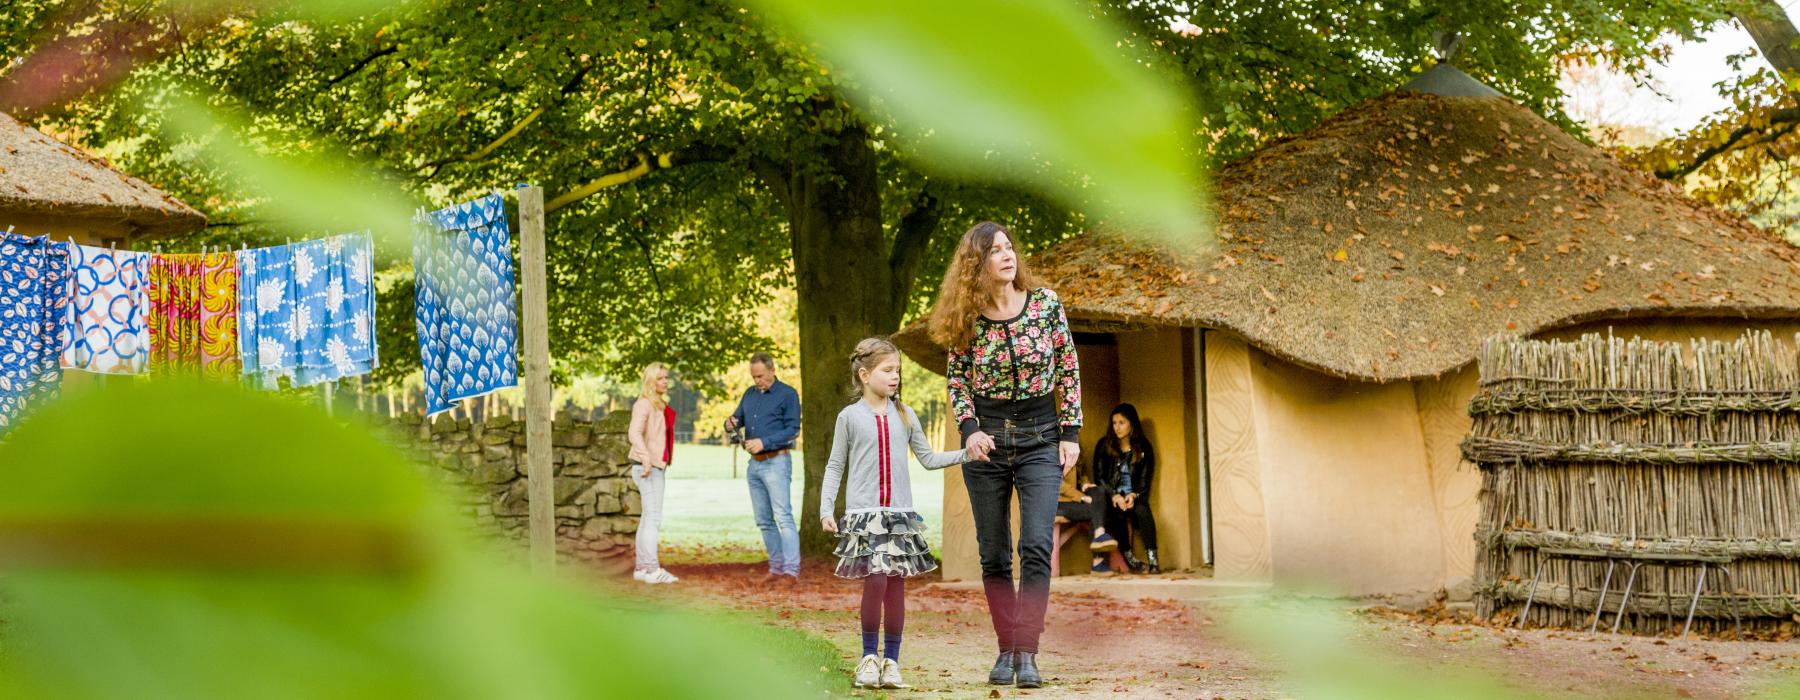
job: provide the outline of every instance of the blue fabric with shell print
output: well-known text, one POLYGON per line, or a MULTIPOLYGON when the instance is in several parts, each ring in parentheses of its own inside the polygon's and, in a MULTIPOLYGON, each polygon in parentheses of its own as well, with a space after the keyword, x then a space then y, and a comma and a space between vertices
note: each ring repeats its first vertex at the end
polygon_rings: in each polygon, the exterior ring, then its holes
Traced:
POLYGON ((497 194, 427 213, 414 228, 416 319, 428 413, 435 414, 452 408, 454 402, 518 384, 515 277, 510 236, 503 198, 497 194))

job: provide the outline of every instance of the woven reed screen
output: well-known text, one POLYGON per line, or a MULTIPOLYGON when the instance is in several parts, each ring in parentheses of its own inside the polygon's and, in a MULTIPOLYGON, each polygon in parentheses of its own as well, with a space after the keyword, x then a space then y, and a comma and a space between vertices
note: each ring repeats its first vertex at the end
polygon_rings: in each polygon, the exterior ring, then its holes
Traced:
MULTIPOLYGON (((1623 557, 1632 554, 1729 557, 1729 579, 1710 572, 1695 615, 1696 631, 1729 631, 1734 608, 1748 631, 1791 627, 1800 613, 1800 362, 1794 342, 1779 342, 1766 332, 1752 332, 1733 342, 1695 341, 1685 344, 1589 335, 1574 341, 1488 340, 1479 353, 1480 384, 1469 408, 1474 430, 1463 444, 1464 457, 1482 471, 1481 516, 1477 526, 1477 607, 1482 616, 1515 615, 1525 598, 1541 547, 1623 557)), ((1600 561, 1552 559, 1543 571, 1527 624, 1587 628, 1608 566, 1600 561)), ((1679 630, 1697 581, 1698 567, 1642 566, 1620 629, 1653 635, 1679 630)), ((1601 625, 1611 626, 1626 574, 1617 567, 1601 625)))

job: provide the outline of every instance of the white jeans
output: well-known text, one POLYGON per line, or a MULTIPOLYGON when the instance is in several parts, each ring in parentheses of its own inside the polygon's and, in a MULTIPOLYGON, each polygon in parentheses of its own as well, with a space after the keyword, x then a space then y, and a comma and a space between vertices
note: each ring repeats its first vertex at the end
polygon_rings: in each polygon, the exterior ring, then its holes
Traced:
POLYGON ((636 570, 648 573, 660 569, 657 550, 659 534, 663 513, 663 502, 666 479, 665 470, 645 465, 633 465, 629 468, 632 480, 639 489, 642 507, 642 512, 635 540, 635 550, 636 570), (639 471, 647 468, 648 475, 640 477, 639 471))

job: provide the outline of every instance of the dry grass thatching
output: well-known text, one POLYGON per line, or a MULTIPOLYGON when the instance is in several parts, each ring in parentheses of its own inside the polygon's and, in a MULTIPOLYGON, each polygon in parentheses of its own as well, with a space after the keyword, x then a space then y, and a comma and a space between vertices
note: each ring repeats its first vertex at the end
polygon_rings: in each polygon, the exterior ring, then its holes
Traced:
MULTIPOLYGON (((1766 333, 1750 333, 1735 342, 1700 341, 1684 345, 1588 334, 1573 342, 1492 338, 1480 348, 1480 390, 1469 406, 1475 425, 1463 453, 1482 470, 1481 517, 1478 526, 1477 600, 1482 614, 1514 613, 1527 594, 1536 562, 1546 548, 1595 557, 1710 559, 1723 563, 1729 579, 1712 570, 1696 611, 1696 629, 1731 629, 1734 612, 1749 630, 1788 631, 1800 610, 1800 454, 1800 352, 1766 333)), ((1531 611, 1531 624, 1587 627, 1605 581, 1602 562, 1558 560, 1545 567, 1531 611)), ((1679 630, 1698 579, 1698 567, 1647 566, 1641 570, 1622 626, 1641 633, 1679 630)), ((1610 581, 1606 623, 1618 605, 1626 574, 1621 566, 1610 581)))
MULTIPOLYGON (((1510 100, 1397 91, 1353 107, 1295 138, 1277 142, 1217 172, 1215 203, 1218 223, 1216 251, 1178 251, 1126 239, 1102 228, 1058 244, 1031 261, 1068 304, 1072 321, 1194 326, 1232 331, 1270 354, 1333 375, 1378 382, 1438 375, 1472 361, 1480 338, 1496 334, 1523 335, 1591 320, 1652 316, 1800 318, 1800 252, 1771 233, 1682 195, 1675 187, 1620 164, 1510 100)), ((912 358, 941 372, 942 354, 915 325, 896 338, 912 358)))
POLYGON ((0 211, 44 215, 120 220, 133 226, 145 236, 158 236, 194 230, 205 225, 205 216, 173 197, 137 179, 112 169, 109 165, 0 112, 0 211))

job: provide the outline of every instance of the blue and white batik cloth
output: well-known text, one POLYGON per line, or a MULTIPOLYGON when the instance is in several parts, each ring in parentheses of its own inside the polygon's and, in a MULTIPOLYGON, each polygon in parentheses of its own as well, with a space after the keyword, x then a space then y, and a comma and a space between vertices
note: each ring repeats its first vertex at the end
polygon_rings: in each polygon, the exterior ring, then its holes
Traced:
POLYGON ((148 273, 152 254, 73 244, 70 248, 69 277, 70 301, 66 315, 67 335, 60 362, 63 369, 106 374, 136 374, 145 372, 149 353, 149 331, 146 321, 150 302, 148 273))
POLYGON ((374 333, 375 293, 373 283, 373 243, 366 231, 280 246, 239 251, 239 351, 245 376, 266 389, 278 388, 282 376, 295 388, 367 374, 378 364, 378 346, 374 333))
POLYGON ((417 325, 428 413, 434 414, 453 408, 453 402, 517 385, 517 313, 513 257, 503 198, 496 194, 426 214, 414 229, 414 253, 417 325))
POLYGON ((47 236, 29 237, 0 232, 0 434, 7 432, 22 416, 28 408, 55 396, 61 381, 60 357, 67 340, 67 310, 69 303, 69 244, 53 242, 47 236))

